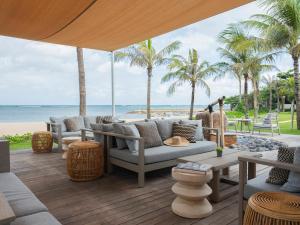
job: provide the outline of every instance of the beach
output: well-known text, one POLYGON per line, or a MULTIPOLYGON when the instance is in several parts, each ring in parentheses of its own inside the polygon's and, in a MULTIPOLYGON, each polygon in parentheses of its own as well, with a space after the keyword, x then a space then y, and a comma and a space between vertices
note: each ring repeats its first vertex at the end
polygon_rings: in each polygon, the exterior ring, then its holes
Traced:
POLYGON ((45 122, 1 122, 0 125, 0 136, 7 135, 24 134, 30 132, 28 133, 32 133, 38 131, 46 131, 46 126, 45 122))

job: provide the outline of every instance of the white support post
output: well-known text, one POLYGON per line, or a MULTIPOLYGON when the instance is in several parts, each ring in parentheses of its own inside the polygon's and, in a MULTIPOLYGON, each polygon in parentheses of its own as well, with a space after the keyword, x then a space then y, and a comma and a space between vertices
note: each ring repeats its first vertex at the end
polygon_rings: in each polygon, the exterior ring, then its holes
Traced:
POLYGON ((115 100, 114 85, 114 53, 112 50, 111 55, 111 93, 112 97, 111 95, 112 99, 111 97, 112 103, 112 116, 115 117, 115 100))

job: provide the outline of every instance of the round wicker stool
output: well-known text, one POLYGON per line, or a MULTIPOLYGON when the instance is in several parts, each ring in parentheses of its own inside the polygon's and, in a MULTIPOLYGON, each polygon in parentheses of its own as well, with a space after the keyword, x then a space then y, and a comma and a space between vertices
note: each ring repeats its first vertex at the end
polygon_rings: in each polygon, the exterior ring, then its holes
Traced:
POLYGON ((103 149, 102 144, 96 142, 90 141, 78 141, 70 144, 69 147, 67 161, 67 170, 70 177, 72 181, 88 181, 96 179, 103 175, 104 169, 104 164, 103 149))
POLYGON ((37 132, 33 133, 32 138, 32 148, 34 153, 43 153, 50 152, 52 151, 53 141, 52 134, 49 132, 43 131, 39 131, 41 132, 37 132))
POLYGON ((273 225, 277 224, 284 225, 300 225, 300 197, 291 194, 280 192, 258 192, 250 197, 246 210, 244 218, 244 225, 273 225))

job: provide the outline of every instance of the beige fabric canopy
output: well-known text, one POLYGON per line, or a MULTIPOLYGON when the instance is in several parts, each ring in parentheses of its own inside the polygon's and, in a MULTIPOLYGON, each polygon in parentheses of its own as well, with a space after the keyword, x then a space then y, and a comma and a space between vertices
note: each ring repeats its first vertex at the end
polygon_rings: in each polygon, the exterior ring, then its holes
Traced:
POLYGON ((10 36, 27 39, 102 50, 112 51, 129 45, 167 32, 212 16, 247 3, 252 0, 0 0, 0 35, 10 36))

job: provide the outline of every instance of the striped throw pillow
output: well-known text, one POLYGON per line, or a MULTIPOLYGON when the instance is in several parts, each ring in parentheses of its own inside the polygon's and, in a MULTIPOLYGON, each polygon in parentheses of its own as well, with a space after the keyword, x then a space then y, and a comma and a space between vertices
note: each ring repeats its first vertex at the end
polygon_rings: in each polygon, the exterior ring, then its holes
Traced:
POLYGON ((191 143, 195 143, 196 141, 196 137, 195 137, 197 126, 193 125, 186 125, 175 123, 173 125, 173 136, 180 136, 185 138, 191 143))

